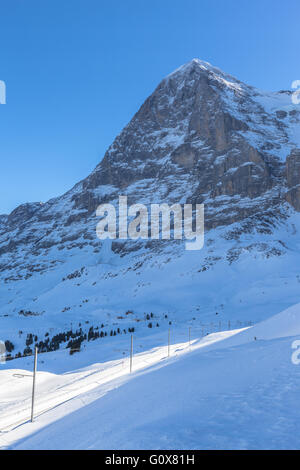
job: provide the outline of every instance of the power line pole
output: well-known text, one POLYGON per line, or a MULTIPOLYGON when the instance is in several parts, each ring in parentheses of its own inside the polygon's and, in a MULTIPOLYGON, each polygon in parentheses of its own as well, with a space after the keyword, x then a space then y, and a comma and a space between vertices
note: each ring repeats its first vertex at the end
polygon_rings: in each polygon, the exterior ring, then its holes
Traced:
POLYGON ((36 346, 35 348, 34 363, 33 378, 32 397, 31 417, 31 422, 35 421, 34 420, 34 410, 35 392, 36 377, 37 365, 37 359, 38 349, 36 346))
POLYGON ((130 373, 132 372, 132 368, 133 356, 133 335, 131 335, 131 340, 130 355, 130 373))

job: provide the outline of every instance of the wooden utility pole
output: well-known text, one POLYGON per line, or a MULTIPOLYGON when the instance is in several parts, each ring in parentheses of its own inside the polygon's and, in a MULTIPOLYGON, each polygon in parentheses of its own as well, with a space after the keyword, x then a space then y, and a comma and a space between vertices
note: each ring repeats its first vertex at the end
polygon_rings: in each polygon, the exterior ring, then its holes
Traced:
POLYGON ((33 378, 32 397, 31 417, 31 422, 35 421, 34 420, 34 410, 35 392, 36 379, 37 363, 37 359, 38 349, 36 346, 35 348, 34 363, 33 378))
POLYGON ((132 372, 132 368, 133 356, 133 335, 131 335, 131 340, 130 355, 130 373, 132 372))

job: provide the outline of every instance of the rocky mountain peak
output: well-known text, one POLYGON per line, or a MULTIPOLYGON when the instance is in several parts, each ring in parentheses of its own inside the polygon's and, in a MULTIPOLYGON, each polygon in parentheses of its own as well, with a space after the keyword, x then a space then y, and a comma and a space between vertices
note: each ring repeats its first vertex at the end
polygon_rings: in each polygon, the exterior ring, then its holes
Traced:
POLYGON ((78 247, 90 246, 96 249, 99 243, 95 236, 95 209, 102 202, 116 202, 119 195, 127 195, 129 202, 157 203, 196 202, 205 204, 206 229, 244 221, 252 217, 265 217, 267 213, 273 218, 274 208, 283 207, 286 201, 296 210, 300 209, 300 195, 297 185, 299 164, 297 151, 300 147, 300 135, 299 131, 300 115, 299 106, 293 104, 289 93, 267 93, 246 85, 204 61, 193 59, 164 78, 113 142, 94 171, 65 194, 42 205, 38 203, 21 205, 9 216, 0 218, 0 269, 5 272, 17 262, 19 249, 23 254, 23 265, 27 255, 31 264, 40 263, 40 256, 47 253, 54 246, 62 252, 78 247))

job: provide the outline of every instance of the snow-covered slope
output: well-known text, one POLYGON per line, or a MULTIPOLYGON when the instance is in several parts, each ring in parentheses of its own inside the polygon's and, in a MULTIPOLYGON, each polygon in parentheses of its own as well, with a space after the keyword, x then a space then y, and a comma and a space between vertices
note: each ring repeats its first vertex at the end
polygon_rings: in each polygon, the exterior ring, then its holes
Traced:
POLYGON ((247 342, 251 342, 259 340, 269 340, 289 337, 300 336, 300 304, 296 304, 264 321, 257 324, 251 328, 246 330, 230 340, 230 344, 242 344, 247 342))
MULTIPOLYGON (((156 341, 153 336, 143 339, 142 344, 146 350, 134 357, 134 374, 128 375, 128 359, 119 357, 109 362, 95 363, 91 366, 63 374, 57 372, 72 366, 68 361, 63 365, 57 357, 65 352, 52 352, 39 368, 52 372, 38 374, 37 413, 39 405, 50 409, 38 416, 34 424, 28 423, 0 434, 0 440, 2 448, 27 449, 246 449, 298 449, 300 367, 291 362, 292 342, 300 331, 300 303, 260 324, 242 331, 226 331, 193 340, 190 348, 187 342, 172 342, 171 358, 166 357, 166 347, 152 346, 156 341), (60 407, 55 400, 55 395, 63 403, 60 407)), ((26 405, 24 398, 28 393, 27 410, 29 414, 30 388, 24 385, 26 378, 18 379, 12 374, 27 374, 25 364, 28 359, 19 359, 25 370, 12 370, 8 368, 0 373, 1 387, 1 402, 11 402, 11 419, 18 419, 18 410, 26 405), (5 393, 3 386, 9 382, 11 393, 5 393)), ((98 346, 98 352, 87 349, 80 357, 82 362, 108 354, 98 346)), ((124 345, 119 344, 121 352, 124 345)))
POLYGON ((65 335, 59 346, 64 348, 71 337, 66 337, 68 330, 73 336, 84 337, 92 326, 109 335, 111 330, 134 328, 141 332, 148 327, 150 312, 156 329, 166 326, 169 321, 186 323, 195 318, 198 322, 258 321, 300 300, 299 243, 300 175, 299 128, 300 106, 293 104, 290 92, 266 93, 245 84, 205 62, 195 59, 164 78, 112 144, 93 172, 64 195, 44 203, 23 204, 8 215, 0 216, 0 339, 12 341, 14 348, 10 355, 23 354, 27 342, 30 350, 37 343, 41 349, 56 349, 58 333, 65 335), (110 246, 96 239, 97 218, 95 212, 97 205, 106 202, 117 203, 119 195, 128 195, 128 203, 205 203, 205 245, 203 250, 192 254, 185 251, 182 241, 138 240, 115 240, 110 246))

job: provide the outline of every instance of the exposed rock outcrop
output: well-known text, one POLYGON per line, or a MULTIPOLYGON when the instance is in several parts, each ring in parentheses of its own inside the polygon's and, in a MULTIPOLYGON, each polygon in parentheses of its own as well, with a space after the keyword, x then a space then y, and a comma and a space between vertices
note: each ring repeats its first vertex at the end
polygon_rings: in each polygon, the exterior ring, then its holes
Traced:
POLYGON ((50 249, 55 247, 61 252, 87 246, 97 249, 99 245, 95 232, 96 221, 95 210, 100 203, 109 202, 115 203, 119 195, 127 195, 130 203, 136 202, 151 203, 197 202, 205 204, 206 229, 242 221, 255 215, 271 214, 287 201, 295 210, 300 211, 299 173, 300 169, 299 138, 300 113, 297 105, 293 105, 289 92, 265 93, 243 83, 209 64, 196 59, 181 67, 163 80, 108 149, 103 159, 89 176, 61 197, 55 198, 45 203, 22 204, 8 216, 0 216, 0 269, 4 276, 12 269, 20 265, 20 276, 26 275, 26 266, 39 265, 42 256, 45 269, 51 266, 50 249))
POLYGON ((286 175, 287 185, 286 200, 298 211, 300 211, 300 149, 294 149, 286 159, 286 175))

